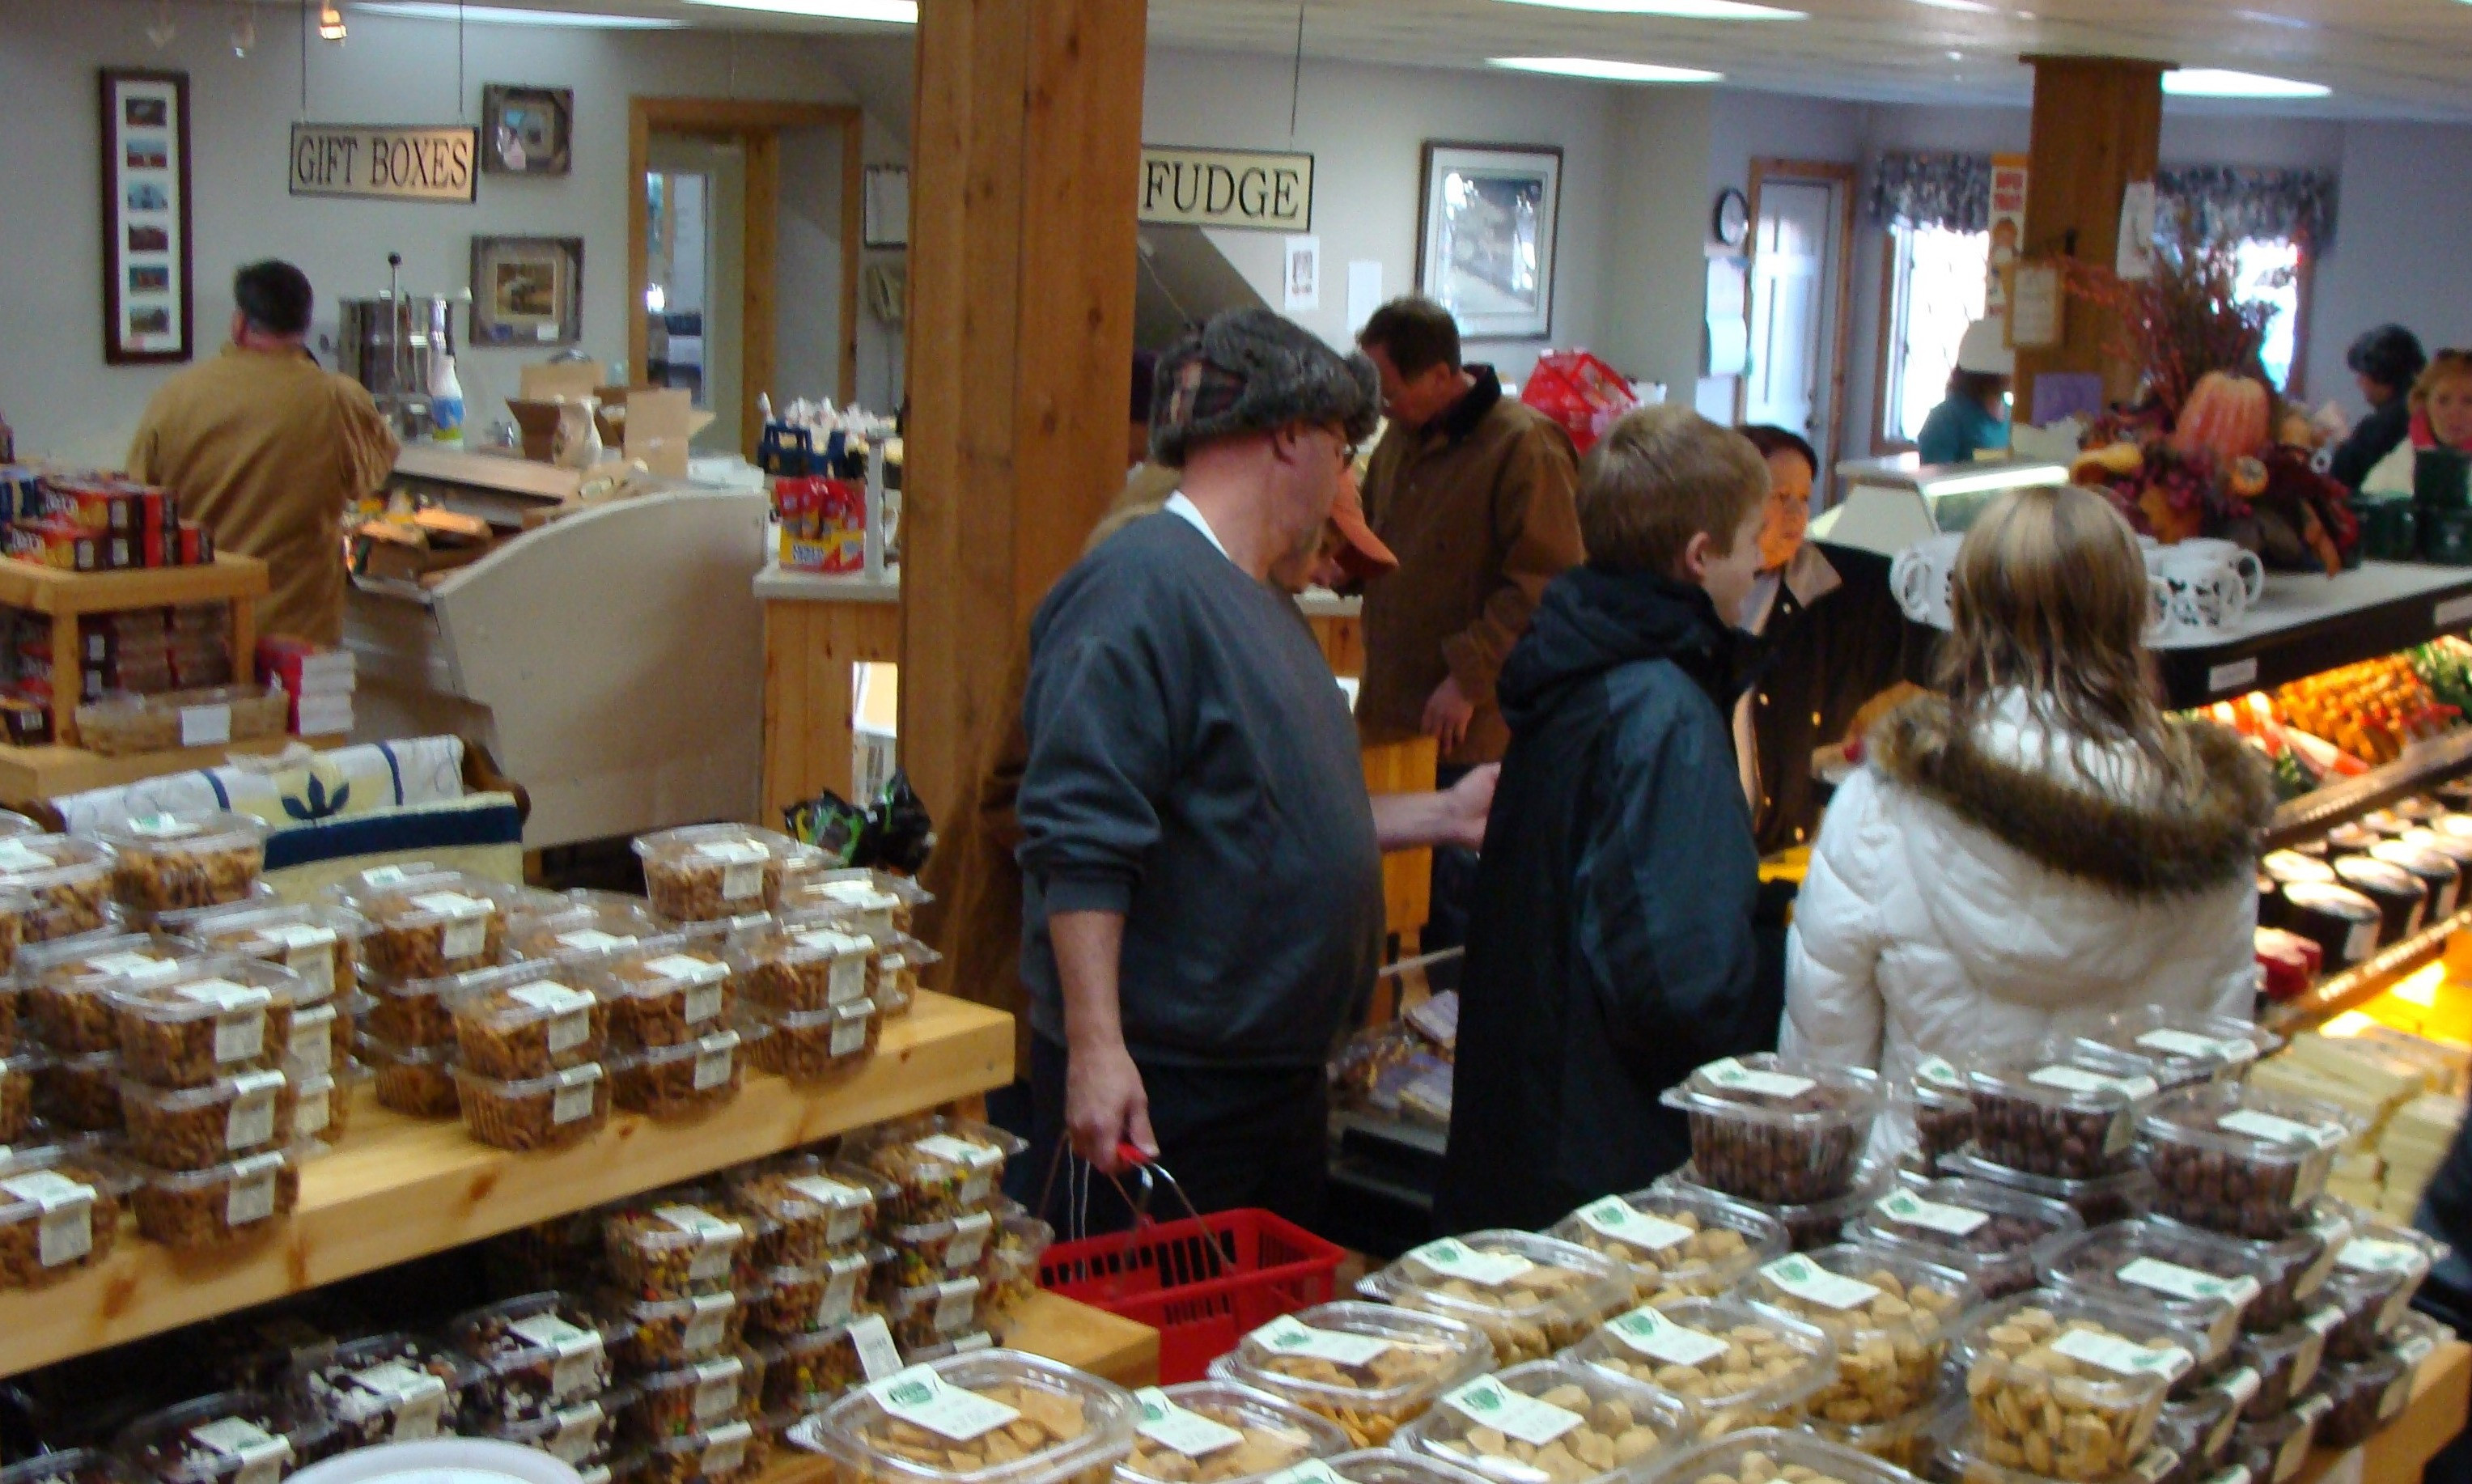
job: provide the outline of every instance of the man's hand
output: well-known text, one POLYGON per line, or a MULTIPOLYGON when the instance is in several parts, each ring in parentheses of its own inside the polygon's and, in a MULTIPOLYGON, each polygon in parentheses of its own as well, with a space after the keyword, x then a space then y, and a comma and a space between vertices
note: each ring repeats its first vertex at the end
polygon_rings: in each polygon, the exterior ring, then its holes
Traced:
POLYGON ((1158 1153, 1148 1113, 1147 1096, 1136 1065, 1120 1045, 1108 1051, 1075 1051, 1070 1055, 1067 1092, 1067 1127, 1074 1152, 1105 1175, 1120 1174, 1126 1166, 1118 1146, 1128 1141, 1153 1157, 1158 1153))
POLYGON ((1421 731, 1438 739, 1441 754, 1446 757, 1460 747, 1465 738, 1476 708, 1458 684, 1454 675, 1445 679, 1429 699, 1423 712, 1421 731))

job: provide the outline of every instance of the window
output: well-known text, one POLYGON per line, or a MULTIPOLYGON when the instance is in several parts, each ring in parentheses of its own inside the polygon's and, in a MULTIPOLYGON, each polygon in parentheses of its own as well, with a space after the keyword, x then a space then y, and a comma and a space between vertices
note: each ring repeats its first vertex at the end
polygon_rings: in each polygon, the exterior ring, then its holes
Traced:
POLYGON ((2305 261, 2297 244, 2288 239, 2250 239, 2239 244, 2237 259, 2241 299, 2246 303, 2266 302, 2274 308, 2260 355, 2273 387, 2292 392, 2292 378, 2299 355, 2298 331, 2302 317, 2305 261))
POLYGON ((1900 224, 1891 227, 1879 440, 1883 449, 1912 445, 1932 410, 1942 400, 1965 327, 1985 313, 1989 234, 1900 224))

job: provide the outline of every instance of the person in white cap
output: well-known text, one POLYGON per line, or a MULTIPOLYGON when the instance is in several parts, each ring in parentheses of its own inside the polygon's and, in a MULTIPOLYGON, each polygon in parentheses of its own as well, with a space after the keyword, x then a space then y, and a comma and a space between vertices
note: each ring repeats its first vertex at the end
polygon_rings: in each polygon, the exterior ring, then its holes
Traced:
POLYGON ((2015 373, 2015 353, 2007 344, 2005 320, 1994 317, 1972 322, 1961 341, 1957 365, 1950 377, 1945 400, 1929 415, 1918 435, 1917 445, 1922 463, 1928 466, 1971 463, 1984 451, 2006 449, 2008 442, 2007 400, 2015 373))

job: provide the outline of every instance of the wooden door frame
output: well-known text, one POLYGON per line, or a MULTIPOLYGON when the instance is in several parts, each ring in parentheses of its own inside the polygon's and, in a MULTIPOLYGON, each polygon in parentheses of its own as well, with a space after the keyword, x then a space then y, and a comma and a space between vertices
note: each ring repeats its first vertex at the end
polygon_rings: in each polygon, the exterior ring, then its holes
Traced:
POLYGON ((642 308, 649 269, 646 238, 649 219, 647 184, 652 134, 655 130, 737 137, 745 147, 748 171, 744 249, 740 453, 751 459, 761 433, 756 398, 770 389, 777 362, 777 264, 780 131, 798 128, 839 128, 843 138, 841 325, 837 398, 844 406, 855 399, 864 174, 864 124, 861 109, 849 106, 748 100, 642 97, 630 99, 629 380, 641 385, 649 366, 649 334, 642 308))
MULTIPOLYGON (((1827 182, 1836 188, 1839 198, 1833 347, 1830 376, 1831 404, 1826 460, 1831 467, 1815 470, 1815 515, 1834 504, 1834 465, 1845 457, 1844 436, 1851 333, 1853 328, 1851 285, 1855 253, 1856 202, 1860 169, 1853 163, 1756 156, 1750 161, 1747 198, 1750 227, 1745 271, 1747 296, 1755 291, 1761 197, 1768 179, 1827 182)), ((1741 423, 1747 409, 1747 377, 1736 378, 1735 421, 1741 423)))

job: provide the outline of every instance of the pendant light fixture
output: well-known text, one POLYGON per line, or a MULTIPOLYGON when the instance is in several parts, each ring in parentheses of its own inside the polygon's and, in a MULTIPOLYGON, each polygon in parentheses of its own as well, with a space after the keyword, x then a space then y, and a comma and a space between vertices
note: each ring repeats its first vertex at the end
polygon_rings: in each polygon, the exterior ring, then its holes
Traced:
POLYGON ((151 44, 158 51, 167 48, 177 36, 177 22, 170 0, 158 0, 154 13, 146 26, 145 34, 151 44))

